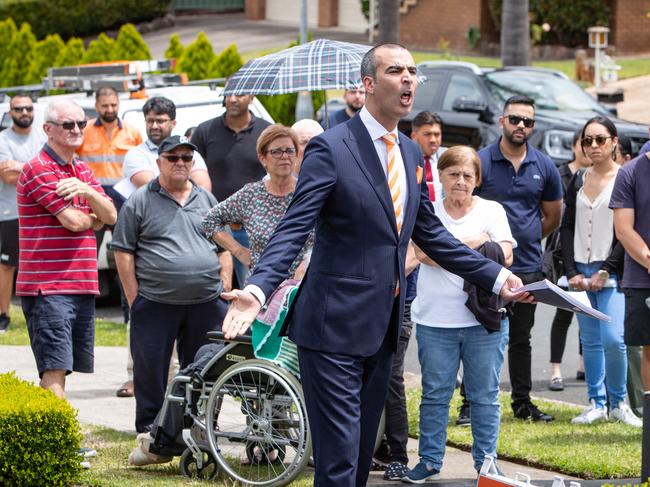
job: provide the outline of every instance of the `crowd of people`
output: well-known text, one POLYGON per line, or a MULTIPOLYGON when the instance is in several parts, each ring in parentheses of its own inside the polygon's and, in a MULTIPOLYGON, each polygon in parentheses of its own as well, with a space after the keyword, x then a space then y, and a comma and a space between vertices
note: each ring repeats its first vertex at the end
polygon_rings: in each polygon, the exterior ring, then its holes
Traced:
MULTIPOLYGON (((187 367, 210 330, 222 328, 227 338, 244 332, 279 282, 289 277, 303 281, 288 336, 298 345, 302 380, 314 443, 315 485, 364 485, 370 469, 384 469, 384 478, 418 484, 438 477, 443 462, 450 401, 458 384, 464 400, 456 423, 472 427, 474 466, 478 472, 486 455, 495 456, 500 423, 499 378, 507 350, 513 415, 518 419, 547 422, 555 419, 531 402, 531 333, 537 308, 530 295, 512 290, 544 278, 544 252, 560 256, 567 289, 586 292, 593 307, 611 316, 611 323, 577 315, 588 407, 571 422, 582 425, 607 420, 642 426, 627 401, 628 347, 643 347, 637 369, 650 390, 650 310, 645 300, 650 296, 650 220, 642 217, 650 201, 642 186, 649 169, 650 145, 636 155, 606 116, 591 118, 574 138, 574 160, 561 168, 529 142, 535 126, 535 101, 519 94, 506 100, 499 122, 501 137, 478 152, 468 146, 443 147, 444 122, 437 114, 424 111, 413 117, 411 139, 397 131, 397 122, 411 110, 417 83, 413 58, 401 45, 381 45, 370 50, 361 65, 362 85, 345 93, 346 106, 321 125, 312 120, 300 120, 292 128, 258 119, 249 110, 252 95, 226 96, 224 114, 199 125, 189 137, 172 135, 177 111, 172 101, 162 97, 149 98, 143 108, 147 140, 119 117, 119 93, 107 86, 96 92, 97 118, 87 121, 82 109, 69 99, 49 104, 42 127, 33 126, 33 100, 25 93, 11 97, 12 126, 0 134, 0 331, 7 330, 14 273, 42 386, 65 398, 65 377, 72 372, 93 372, 94 296, 98 294, 96 259, 102 228, 109 226, 130 330, 127 380, 116 394, 135 398, 137 445, 128 462, 134 466, 171 460, 149 452, 151 425, 161 407, 175 361, 187 367), (409 470, 407 453, 408 421, 403 377, 405 352, 414 329, 422 375, 419 463, 409 470), (374 452, 374 432, 385 407, 387 429, 380 449, 374 452)), ((551 330, 551 390, 564 388, 560 366, 572 313, 558 309, 551 330)))

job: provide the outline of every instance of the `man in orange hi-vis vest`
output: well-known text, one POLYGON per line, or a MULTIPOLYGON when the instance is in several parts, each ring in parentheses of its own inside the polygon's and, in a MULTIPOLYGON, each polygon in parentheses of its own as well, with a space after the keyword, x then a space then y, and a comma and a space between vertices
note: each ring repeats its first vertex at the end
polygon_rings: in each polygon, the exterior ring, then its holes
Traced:
POLYGON ((142 137, 138 129, 125 123, 118 118, 119 104, 118 92, 110 86, 103 86, 97 90, 95 96, 96 100, 95 105, 98 117, 89 121, 84 131, 84 143, 77 151, 78 156, 88 165, 95 177, 106 190, 122 179, 122 169, 124 156, 130 149, 142 143, 142 137))

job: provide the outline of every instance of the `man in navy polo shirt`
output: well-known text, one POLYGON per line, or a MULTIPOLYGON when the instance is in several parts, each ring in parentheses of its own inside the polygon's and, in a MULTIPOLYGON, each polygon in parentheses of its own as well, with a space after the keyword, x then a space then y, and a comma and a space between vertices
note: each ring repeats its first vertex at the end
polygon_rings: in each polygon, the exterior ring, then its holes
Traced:
MULTIPOLYGON (((514 262, 510 269, 526 284, 543 279, 541 240, 560 225, 563 191, 559 172, 550 158, 530 145, 527 141, 533 131, 535 111, 534 101, 526 96, 513 96, 506 101, 503 114, 499 119, 502 135, 497 142, 479 151, 482 167, 482 185, 475 191, 478 196, 501 203, 506 210, 511 230, 518 246, 514 249, 514 262)), ((534 324, 535 304, 515 303, 514 314, 510 319, 508 361, 512 393, 512 406, 515 417, 547 422, 552 421, 554 417, 539 410, 530 400, 531 380, 531 330, 534 324)))

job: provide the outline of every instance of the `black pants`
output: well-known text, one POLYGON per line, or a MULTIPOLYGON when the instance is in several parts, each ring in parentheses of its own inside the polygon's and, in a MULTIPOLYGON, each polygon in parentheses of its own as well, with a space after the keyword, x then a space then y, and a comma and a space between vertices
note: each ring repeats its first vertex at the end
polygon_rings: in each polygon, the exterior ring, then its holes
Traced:
POLYGON ((413 327, 411 319, 411 302, 406 302, 403 320, 396 352, 393 361, 389 383, 388 393, 385 404, 386 422, 385 439, 388 447, 390 462, 398 462, 408 464, 407 444, 408 438, 408 420, 404 382, 404 369, 405 357, 413 327))
POLYGON ((178 305, 157 303, 146 299, 139 295, 134 300, 131 312, 131 328, 130 343, 134 366, 134 388, 136 403, 136 413, 135 426, 138 433, 149 430, 163 403, 167 385, 169 365, 174 345, 176 342, 181 369, 187 367, 192 361, 198 349, 208 342, 206 332, 220 329, 227 310, 227 304, 218 297, 205 303, 186 305, 178 305))
MULTIPOLYGON (((556 311, 551 327, 550 342, 550 363, 562 363, 563 354, 565 349, 567 333, 573 318, 573 313, 574 312, 558 308, 556 311)), ((579 342, 579 354, 582 355, 582 348, 579 342)))
MULTIPOLYGON (((536 304, 520 303, 514 303, 514 313, 510 318, 508 357, 508 363, 512 394, 512 406, 514 411, 522 404, 530 401, 530 392, 532 387, 531 370, 532 355, 531 350, 531 332, 534 322, 536 304)), ((542 271, 524 274, 517 274, 522 280, 526 284, 544 279, 542 271)))

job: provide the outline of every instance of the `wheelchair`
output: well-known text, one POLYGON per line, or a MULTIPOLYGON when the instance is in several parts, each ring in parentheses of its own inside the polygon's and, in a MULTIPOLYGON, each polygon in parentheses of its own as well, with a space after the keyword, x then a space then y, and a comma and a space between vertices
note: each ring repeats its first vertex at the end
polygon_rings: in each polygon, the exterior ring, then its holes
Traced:
MULTIPOLYGON (((227 342, 197 370, 187 375, 177 375, 168 387, 164 403, 152 433, 154 440, 150 447, 152 453, 175 456, 180 455, 180 471, 183 476, 194 479, 213 480, 221 470, 232 479, 244 485, 278 487, 287 485, 299 476, 311 460, 311 439, 302 387, 297 377, 286 369, 270 361, 258 359, 254 356, 251 336, 240 336, 227 342)), ((208 332, 208 338, 215 344, 223 340, 223 332, 208 332)), ((384 415, 376 440, 376 448, 384 434, 384 415)))

